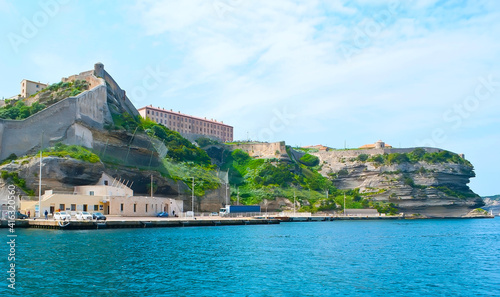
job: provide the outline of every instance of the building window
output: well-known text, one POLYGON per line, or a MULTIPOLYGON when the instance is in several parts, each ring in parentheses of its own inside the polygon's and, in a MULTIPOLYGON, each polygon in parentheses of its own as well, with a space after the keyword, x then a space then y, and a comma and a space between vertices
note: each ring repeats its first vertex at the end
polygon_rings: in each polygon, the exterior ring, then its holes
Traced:
POLYGON ((134 210, 132 211, 136 212, 136 208, 137 204, 134 204, 134 210))
POLYGON ((94 196, 94 191, 89 191, 89 195, 91 196, 94 196))
POLYGON ((87 204, 84 204, 83 207, 83 211, 88 211, 88 207, 87 204))
POLYGON ((76 204, 71 204, 71 211, 76 211, 76 204))
POLYGON ((60 204, 59 206, 59 210, 62 211, 66 210, 65 209, 65 204, 60 204))
POLYGON ((148 210, 148 204, 146 204, 145 207, 145 211, 147 214, 148 210))
POLYGON ((120 211, 123 212, 124 208, 124 204, 121 204, 120 207, 120 211))
POLYGON ((94 205, 94 211, 98 211, 99 207, 98 209, 98 205, 94 205))
POLYGON ((104 182, 104 185, 108 185, 108 181, 106 179, 104 182))

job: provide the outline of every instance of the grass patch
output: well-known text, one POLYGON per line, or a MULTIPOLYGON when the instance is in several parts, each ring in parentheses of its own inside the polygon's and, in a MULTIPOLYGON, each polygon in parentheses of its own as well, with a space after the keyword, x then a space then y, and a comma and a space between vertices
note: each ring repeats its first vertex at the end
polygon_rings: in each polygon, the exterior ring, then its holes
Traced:
POLYGON ((61 143, 57 143, 54 147, 48 148, 43 150, 42 156, 47 157, 47 156, 66 157, 72 158, 92 163, 96 163, 100 161, 100 159, 98 156, 82 146, 70 145, 69 146, 61 143))

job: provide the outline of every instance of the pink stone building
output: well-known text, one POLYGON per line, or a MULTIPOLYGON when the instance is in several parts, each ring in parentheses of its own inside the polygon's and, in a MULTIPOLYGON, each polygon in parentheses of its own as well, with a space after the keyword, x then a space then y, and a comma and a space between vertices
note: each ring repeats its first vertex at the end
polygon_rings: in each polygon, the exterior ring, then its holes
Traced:
POLYGON ((233 127, 216 120, 196 117, 169 110, 162 108, 156 108, 151 105, 144 107, 138 109, 140 115, 144 118, 148 118, 157 123, 163 125, 172 130, 179 132, 182 136, 191 140, 197 137, 205 137, 218 140, 224 142, 229 142, 233 141, 233 127))

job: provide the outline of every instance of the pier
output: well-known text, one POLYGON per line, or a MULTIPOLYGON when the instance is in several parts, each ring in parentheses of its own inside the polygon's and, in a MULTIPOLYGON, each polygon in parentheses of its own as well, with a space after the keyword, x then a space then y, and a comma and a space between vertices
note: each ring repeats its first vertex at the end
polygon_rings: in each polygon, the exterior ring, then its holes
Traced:
MULTIPOLYGON (((143 217, 108 217, 108 220, 104 221, 76 220, 64 221, 49 219, 47 220, 43 219, 16 220, 15 228, 30 228, 53 229, 75 230, 82 229, 106 229, 129 228, 147 228, 170 227, 189 227, 212 226, 252 225, 258 225, 279 224, 281 220, 269 218, 253 218, 249 217, 237 218, 169 218, 143 217)), ((7 221, 2 221, 2 227, 7 228, 7 221)))

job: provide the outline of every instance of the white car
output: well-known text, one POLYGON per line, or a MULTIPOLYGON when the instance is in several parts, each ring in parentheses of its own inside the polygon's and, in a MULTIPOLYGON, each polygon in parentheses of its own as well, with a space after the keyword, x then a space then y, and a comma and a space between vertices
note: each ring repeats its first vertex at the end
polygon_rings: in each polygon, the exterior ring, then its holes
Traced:
POLYGON ((58 212, 54 213, 54 220, 71 220, 71 215, 69 213, 62 211, 63 212, 58 212))
POLYGON ((75 216, 77 220, 92 220, 93 218, 91 214, 87 212, 77 212, 75 216))

